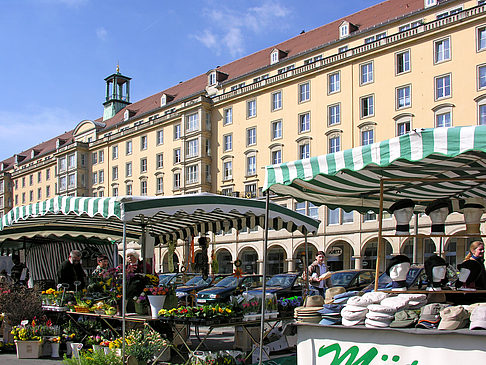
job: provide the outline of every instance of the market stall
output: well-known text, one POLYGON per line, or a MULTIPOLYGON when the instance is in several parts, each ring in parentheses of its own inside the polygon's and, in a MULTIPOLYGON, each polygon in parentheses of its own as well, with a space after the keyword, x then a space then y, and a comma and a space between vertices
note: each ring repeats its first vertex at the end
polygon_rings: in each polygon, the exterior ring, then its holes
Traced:
MULTIPOLYGON (((441 199, 447 199, 447 205, 441 206, 447 210, 465 214, 468 202, 475 202, 469 205, 479 211, 479 218, 484 211, 486 194, 486 126, 443 128, 414 130, 408 134, 388 140, 335 153, 266 167, 265 191, 309 201, 317 205, 325 205, 332 209, 340 207, 346 211, 355 210, 362 213, 373 211, 379 213, 378 254, 383 248, 382 220, 384 210, 392 208, 398 200, 414 200, 406 207, 417 213, 431 210, 431 203, 441 199)), ((410 333, 396 330, 323 326, 299 326, 298 364, 318 363, 340 364, 350 355, 349 363, 360 362, 370 364, 385 361, 389 358, 398 363, 416 364, 445 362, 451 364, 451 352, 458 359, 486 360, 486 352, 480 344, 485 338, 485 331, 458 331, 440 332, 442 336, 431 336, 427 330, 415 330, 410 333), (421 352, 409 352, 407 356, 402 355, 412 346, 416 346, 421 352)), ((476 237, 482 237, 478 219, 474 224, 464 221, 466 234, 476 237)), ((400 232, 397 225, 397 233, 411 238, 414 234, 408 231, 400 232)), ((443 232, 434 233, 440 236, 446 236, 443 232)), ((435 228, 433 223, 431 227, 431 235, 435 228)), ((377 276, 380 267, 377 261, 377 276)))
MULTIPOLYGON (((243 199, 204 193, 192 195, 159 198, 141 197, 94 198, 57 197, 47 201, 15 209, 2 218, 0 229, 0 239, 16 239, 23 237, 39 235, 38 227, 43 226, 42 232, 47 232, 51 229, 61 232, 65 231, 74 236, 89 234, 93 231, 107 239, 121 238, 123 242, 123 290, 122 303, 125 303, 126 293, 125 276, 126 243, 129 238, 152 236, 157 238, 161 244, 208 233, 223 230, 262 227, 275 230, 285 229, 290 232, 298 231, 305 235, 316 232, 319 222, 313 219, 278 205, 251 199, 243 199)), ((125 333, 125 307, 122 309, 122 332, 125 333)))

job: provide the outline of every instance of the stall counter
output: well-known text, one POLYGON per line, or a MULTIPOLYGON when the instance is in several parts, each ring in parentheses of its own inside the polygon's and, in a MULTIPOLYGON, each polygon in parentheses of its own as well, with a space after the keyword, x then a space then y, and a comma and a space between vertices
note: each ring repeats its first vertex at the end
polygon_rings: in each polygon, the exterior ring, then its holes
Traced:
POLYGON ((392 364, 396 365, 471 364, 486 364, 486 330, 471 330, 465 329, 452 331, 420 329, 372 329, 361 326, 352 327, 336 326, 326 326, 315 324, 297 323, 297 365, 381 365, 392 364))

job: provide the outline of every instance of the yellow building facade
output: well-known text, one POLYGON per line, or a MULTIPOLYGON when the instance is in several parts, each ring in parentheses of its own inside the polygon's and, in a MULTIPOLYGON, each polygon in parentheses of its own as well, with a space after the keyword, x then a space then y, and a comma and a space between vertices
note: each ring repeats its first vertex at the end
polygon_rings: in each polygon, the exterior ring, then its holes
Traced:
MULTIPOLYGON (((333 152, 379 141, 423 128, 486 124, 486 1, 389 0, 218 68, 137 102, 131 103, 129 96, 130 79, 118 72, 107 77, 103 118, 81 121, 73 130, 3 161, 0 173, 0 210, 3 215, 13 207, 41 201, 56 195, 89 196, 111 196, 134 195, 163 196, 209 192, 256 199, 262 198, 264 166, 333 152)), ((375 214, 363 215, 299 203, 289 198, 273 197, 275 202, 322 220, 318 235, 309 238, 312 257, 317 250, 325 250, 331 270, 347 268, 373 268, 376 261, 377 223, 375 214)), ((232 272, 235 259, 241 259, 245 272, 262 272, 262 230, 212 233, 213 250, 222 272, 232 272)), ((270 233, 269 274, 302 269, 303 236, 280 231, 270 233)), ((438 238, 429 238, 430 218, 421 215, 414 224, 423 236, 417 243, 416 261, 421 262, 433 252, 443 254, 452 265, 460 262, 465 255, 467 242, 455 237, 440 243, 438 238)), ((411 239, 387 237, 386 256, 403 253, 411 256, 411 239)), ((462 234, 465 228, 462 215, 453 213, 447 219, 446 234, 462 234)), ((167 250, 162 248, 156 253, 156 270, 165 271, 167 250)), ((187 244, 180 242, 176 252, 177 260, 186 267, 187 244)), ((392 231, 395 225, 393 218, 386 216, 384 229, 392 231)))

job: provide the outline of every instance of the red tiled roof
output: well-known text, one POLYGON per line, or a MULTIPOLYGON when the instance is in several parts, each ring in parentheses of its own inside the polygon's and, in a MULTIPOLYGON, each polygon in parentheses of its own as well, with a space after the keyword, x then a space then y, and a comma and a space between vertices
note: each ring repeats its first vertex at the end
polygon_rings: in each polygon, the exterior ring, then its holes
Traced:
MULTIPOLYGON (((423 9, 424 5, 424 0, 388 0, 310 31, 301 34, 295 37, 234 61, 217 69, 229 75, 228 80, 234 79, 269 65, 271 51, 276 48, 288 53, 287 58, 289 58, 333 41, 338 40, 338 27, 345 20, 359 27, 361 31, 423 9)), ((174 96, 174 101, 181 100, 195 94, 202 93, 207 85, 207 77, 205 73, 127 106, 129 110, 136 111, 138 116, 160 107, 160 100, 163 93, 174 96)), ((30 159, 30 150, 35 149, 40 151, 39 155, 55 149, 57 138, 66 139, 72 139, 72 130, 21 153, 26 156, 25 161, 30 159)), ((105 129, 113 126, 123 120, 124 108, 112 118, 106 121, 105 129)), ((11 165, 13 157, 2 161, 11 165)), ((103 121, 100 117, 97 122, 103 121)))

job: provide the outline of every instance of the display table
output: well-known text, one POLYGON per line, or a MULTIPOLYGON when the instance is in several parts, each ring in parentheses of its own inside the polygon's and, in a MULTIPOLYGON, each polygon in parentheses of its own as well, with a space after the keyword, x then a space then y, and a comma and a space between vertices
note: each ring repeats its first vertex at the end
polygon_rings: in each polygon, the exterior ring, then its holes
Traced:
POLYGON ((415 329, 394 329, 390 328, 378 329, 372 329, 361 326, 352 327, 336 326, 326 326, 315 324, 297 323, 298 342, 297 347, 297 365, 326 364, 338 365, 345 364, 380 365, 385 364, 410 365, 453 364, 481 364, 486 363, 486 331, 482 330, 476 331, 465 329, 451 331, 443 330, 415 329))

